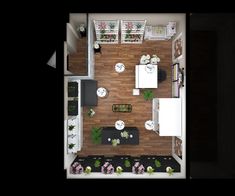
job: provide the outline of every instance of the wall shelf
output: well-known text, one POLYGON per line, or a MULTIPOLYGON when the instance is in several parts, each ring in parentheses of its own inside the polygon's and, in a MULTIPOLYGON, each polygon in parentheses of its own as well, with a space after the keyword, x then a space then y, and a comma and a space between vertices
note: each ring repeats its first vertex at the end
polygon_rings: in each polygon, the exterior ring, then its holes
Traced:
POLYGON ((121 43, 123 44, 127 43, 134 44, 138 44, 142 43, 143 39, 143 37, 145 29, 146 20, 121 20, 121 43))
POLYGON ((119 20, 94 20, 94 23, 96 35, 96 41, 100 44, 116 44, 118 43, 119 25, 119 20))

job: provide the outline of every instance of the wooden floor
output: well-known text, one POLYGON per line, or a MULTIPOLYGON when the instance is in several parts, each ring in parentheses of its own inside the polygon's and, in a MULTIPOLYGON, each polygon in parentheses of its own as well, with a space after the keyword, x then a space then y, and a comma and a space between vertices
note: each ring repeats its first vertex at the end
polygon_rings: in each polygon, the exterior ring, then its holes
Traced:
POLYGON ((74 74, 74 75, 85 76, 88 74, 87 65, 87 50, 88 52, 87 45, 87 37, 83 37, 77 40, 77 53, 76 53, 69 55, 69 65, 68 70, 74 74))
POLYGON ((102 54, 95 54, 95 78, 98 82, 98 87, 104 87, 109 90, 109 94, 107 98, 98 98, 98 106, 93 108, 96 112, 95 116, 91 118, 86 115, 89 108, 84 107, 83 114, 84 118, 83 141, 82 151, 78 152, 78 154, 83 156, 92 154, 97 155, 116 155, 120 154, 137 156, 146 154, 163 155, 170 155, 172 146, 172 137, 160 137, 154 132, 145 129, 144 125, 145 121, 152 119, 152 101, 145 101, 142 94, 138 96, 133 96, 132 91, 135 86, 135 65, 139 64, 140 57, 144 54, 157 54, 161 60, 159 67, 167 71, 167 79, 158 85, 158 89, 153 89, 155 97, 162 98, 166 98, 171 97, 171 58, 172 54, 171 41, 146 41, 142 44, 129 44, 102 45, 102 54), (115 121, 120 119, 125 122, 125 126, 136 126, 139 130, 139 145, 122 145, 115 147, 107 145, 94 145, 91 141, 91 130, 92 126, 114 126, 115 121), (117 113, 112 112, 112 104, 132 104, 132 113, 117 113), (114 67, 117 62, 124 63, 126 69, 124 72, 119 74, 115 72, 114 67))

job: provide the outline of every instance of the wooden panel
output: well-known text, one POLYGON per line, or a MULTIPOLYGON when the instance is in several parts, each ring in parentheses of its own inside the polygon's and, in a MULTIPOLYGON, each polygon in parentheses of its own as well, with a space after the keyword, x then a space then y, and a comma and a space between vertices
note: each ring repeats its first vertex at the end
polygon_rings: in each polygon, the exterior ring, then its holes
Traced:
POLYGON ((78 154, 83 156, 92 154, 113 155, 131 155, 135 156, 147 154, 151 155, 171 155, 172 143, 172 137, 161 137, 154 132, 145 129, 144 125, 147 120, 152 119, 152 101, 145 101, 143 97, 143 90, 140 90, 140 95, 136 96, 132 95, 132 91, 135 87, 135 65, 139 64, 140 57, 144 54, 157 54, 160 58, 159 68, 166 70, 167 74, 167 79, 161 83, 157 84, 159 85, 157 89, 153 89, 155 97, 162 98, 170 98, 171 96, 171 45, 171 41, 145 41, 140 45, 117 44, 109 45, 102 45, 102 54, 99 53, 95 54, 95 78, 98 82, 98 87, 104 87, 108 89, 109 93, 108 98, 98 98, 98 107, 93 107, 96 113, 91 119, 87 114, 89 108, 84 108, 84 126, 83 133, 84 137, 82 150, 78 154), (123 120, 126 126, 133 126, 139 128, 139 145, 135 146, 131 145, 120 145, 115 147, 104 145, 98 145, 92 144, 91 137, 91 130, 92 126, 114 126, 115 121, 120 119, 123 120), (112 104, 132 104, 132 112, 128 113, 112 112, 112 104), (125 71, 121 73, 115 72, 115 64, 119 62, 125 64, 125 71))

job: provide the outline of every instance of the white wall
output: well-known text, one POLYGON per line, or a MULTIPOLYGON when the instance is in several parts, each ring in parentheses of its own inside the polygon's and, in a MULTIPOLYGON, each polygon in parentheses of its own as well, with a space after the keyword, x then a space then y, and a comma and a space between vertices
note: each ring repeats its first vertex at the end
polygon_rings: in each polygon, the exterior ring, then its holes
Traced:
POLYGON ((88 21, 88 76, 93 79, 94 79, 94 65, 95 67, 94 58, 95 58, 94 55, 93 42, 94 44, 94 32, 93 34, 94 29, 94 25, 93 20, 90 16, 89 14, 88 21))
POLYGON ((96 19, 94 20, 147 20, 146 25, 168 25, 166 24, 170 21, 176 21, 177 23, 181 21, 183 16, 186 14, 173 14, 169 13, 159 14, 138 14, 140 13, 132 14, 127 13, 117 14, 108 14, 104 13, 106 14, 89 14, 89 15, 92 20, 96 19))
MULTIPOLYGON (((177 61, 180 65, 180 68, 184 68, 184 73, 186 73, 186 14, 180 14, 178 18, 176 29, 177 33, 176 34, 172 39, 172 63, 176 63, 177 61), (174 47, 174 42, 180 35, 181 34, 182 41, 183 47, 182 53, 182 57, 177 59, 174 59, 173 53, 174 47)), ((181 111, 182 117, 182 135, 181 137, 177 137, 180 138, 182 141, 182 161, 174 152, 174 148, 172 148, 172 154, 175 159, 181 164, 181 172, 185 174, 186 175, 186 129, 186 75, 184 75, 184 87, 180 88, 180 96, 182 104, 181 103, 182 109, 181 107, 182 113, 181 111)), ((172 140, 172 145, 174 142, 174 137, 172 140)))
POLYGON ((68 51, 67 44, 68 43, 64 42, 64 74, 73 74, 71 72, 67 70, 67 59, 68 51))
POLYGON ((71 25, 72 24, 67 23, 66 30, 67 30, 66 39, 67 43, 67 47, 68 51, 70 54, 78 52, 77 51, 77 38, 78 38, 76 33, 73 32, 75 31, 71 25))

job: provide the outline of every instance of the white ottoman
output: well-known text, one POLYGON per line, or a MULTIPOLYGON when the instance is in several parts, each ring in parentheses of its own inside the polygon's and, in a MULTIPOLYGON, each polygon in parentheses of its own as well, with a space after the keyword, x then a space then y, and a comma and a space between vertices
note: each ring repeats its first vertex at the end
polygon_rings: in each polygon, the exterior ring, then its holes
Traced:
POLYGON ((140 90, 138 89, 133 89, 133 95, 140 95, 140 90))

